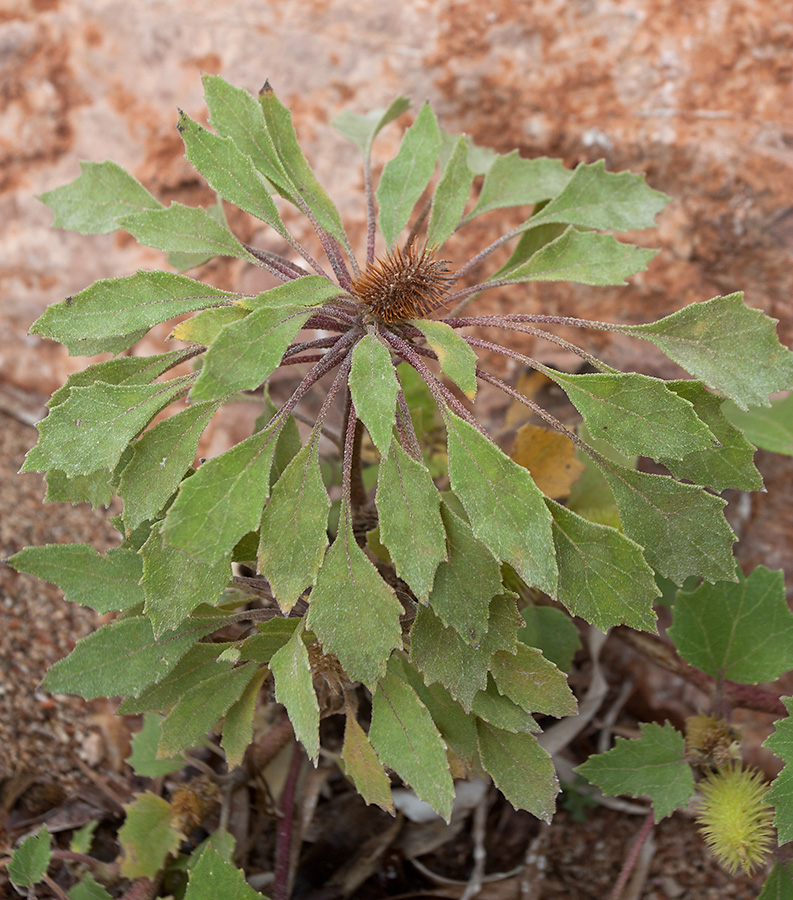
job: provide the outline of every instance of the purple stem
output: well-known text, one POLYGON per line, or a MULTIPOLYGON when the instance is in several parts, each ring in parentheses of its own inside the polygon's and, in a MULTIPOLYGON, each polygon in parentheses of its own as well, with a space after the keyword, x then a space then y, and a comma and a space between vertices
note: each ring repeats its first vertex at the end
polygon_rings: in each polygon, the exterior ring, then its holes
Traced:
POLYGON ((472 325, 491 326, 507 329, 515 324, 528 323, 539 323, 565 325, 614 332, 621 332, 624 327, 619 325, 571 317, 537 314, 509 314, 496 316, 460 317, 449 318, 444 321, 454 328, 472 325))
POLYGON ((273 900, 288 900, 291 894, 290 881, 296 787, 305 756, 302 745, 295 743, 292 759, 281 797, 281 815, 277 830, 275 867, 272 894, 273 900))
MULTIPOLYGON (((458 278, 462 276, 481 262, 496 250, 503 246, 516 236, 527 230, 526 223, 521 225, 503 235, 465 263, 457 273, 458 278)), ((465 220, 460 224, 466 224, 465 220)))
POLYGON ((259 260, 267 270, 284 281, 290 281, 309 274, 308 272, 300 267, 281 256, 245 243, 243 243, 244 248, 259 260))
POLYGON ((424 363, 419 354, 425 349, 413 346, 389 330, 383 329, 380 333, 402 359, 414 368, 426 383, 434 398, 441 409, 450 408, 459 416, 485 435, 484 429, 464 406, 424 363))
POLYGON ((400 389, 397 396, 398 411, 397 426, 400 438, 403 448, 415 458, 420 463, 423 459, 421 449, 413 424, 403 391, 400 389))
POLYGON ((373 187, 373 182, 370 153, 364 154, 364 178, 367 214, 367 247, 366 260, 367 266, 374 262, 374 256, 376 232, 376 214, 373 187))
POLYGON ((641 850, 652 830, 654 823, 654 813, 651 811, 645 819, 623 865, 622 869, 620 873, 611 895, 610 900, 619 900, 638 859, 641 850))
POLYGON ((616 371, 583 349, 560 337, 550 332, 535 328, 530 325, 521 323, 501 323, 501 317, 474 317, 463 319, 443 319, 444 322, 454 328, 459 328, 471 326, 488 327, 496 327, 528 334, 557 345, 582 358, 601 371, 616 371))

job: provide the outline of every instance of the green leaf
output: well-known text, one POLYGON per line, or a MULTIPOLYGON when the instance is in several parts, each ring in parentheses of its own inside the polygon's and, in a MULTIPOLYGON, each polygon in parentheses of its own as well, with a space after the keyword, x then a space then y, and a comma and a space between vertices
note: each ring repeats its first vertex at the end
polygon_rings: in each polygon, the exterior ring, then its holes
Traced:
POLYGON ((89 854, 93 843, 93 837, 96 830, 100 823, 97 818, 84 826, 75 830, 72 834, 69 844, 69 850, 76 853, 89 854))
MULTIPOLYGON (((527 625, 518 630, 518 639, 524 643, 540 649, 544 656, 564 672, 571 672, 575 653, 582 646, 578 630, 568 615, 561 610, 548 606, 536 606, 530 605, 522 608, 521 613, 527 625)), ((557 555, 562 558, 557 547, 557 555)))
POLYGON ((755 405, 768 405, 768 396, 778 391, 793 388, 793 353, 778 342, 775 329, 776 321, 759 310, 744 306, 742 293, 738 292, 699 303, 694 303, 656 322, 639 325, 608 326, 614 330, 649 340, 687 371, 733 401, 742 409, 755 405))
POLYGON ((425 103, 413 123, 405 132, 397 155, 385 164, 376 194, 379 207, 378 220, 387 248, 392 248, 408 222, 413 208, 425 190, 433 174, 437 157, 441 146, 441 139, 436 117, 429 105, 425 103))
POLYGON ((86 873, 83 877, 81 882, 75 885, 69 890, 68 895, 69 900, 112 900, 111 895, 92 877, 90 873, 86 873))
POLYGON ((228 228, 219 222, 203 208, 186 206, 174 201, 168 208, 152 210, 120 217, 118 221, 119 226, 130 233, 142 245, 156 248, 165 252, 172 252, 236 257, 254 263, 258 262, 228 228))
POLYGON ((352 713, 348 711, 346 716, 344 738, 341 756, 345 774, 351 779, 356 789, 367 805, 374 804, 393 814, 394 810, 390 782, 367 736, 352 713))
MULTIPOLYGON (((547 243, 525 262, 499 275, 497 279, 515 283, 534 281, 566 281, 590 285, 617 285, 626 283, 625 279, 645 269, 657 251, 619 242, 611 235, 579 231, 571 226, 558 237, 547 243)), ((497 276, 493 275, 489 280, 495 280, 497 276)))
POLYGON ((693 591, 679 591, 673 611, 674 621, 668 632, 681 656, 692 665, 720 680, 724 678, 746 684, 754 684, 774 680, 793 667, 793 615, 786 602, 783 572, 759 566, 746 578, 739 572, 739 583, 721 582, 713 585, 703 584, 693 591))
POLYGON ((775 807, 775 824, 780 845, 793 839, 793 697, 781 698, 788 712, 788 718, 777 720, 774 724, 775 730, 762 745, 770 750, 786 764, 774 781, 765 796, 765 800, 775 807))
POLYGON ((186 691, 167 715, 161 726, 162 731, 158 752, 159 757, 173 755, 201 743, 207 733, 212 730, 219 720, 242 695, 249 683, 257 675, 257 668, 249 663, 229 670, 220 669, 217 674, 208 678, 186 691))
POLYGON ((497 728, 516 733, 537 733, 541 731, 540 727, 532 716, 511 700, 499 692, 493 677, 489 673, 486 690, 477 692, 472 703, 472 713, 481 719, 493 725, 497 728))
POLYGON ((98 163, 80 161, 81 175, 69 184, 38 195, 39 199, 55 213, 54 227, 72 230, 84 234, 104 234, 119 229, 118 218, 127 214, 161 208, 161 204, 131 175, 115 162, 109 161, 98 163))
POLYGON ((147 617, 138 616, 117 620, 104 626, 79 641, 70 655, 54 664, 45 677, 42 686, 53 693, 77 693, 85 699, 131 694, 136 697, 147 687, 165 676, 200 637, 217 627, 216 623, 189 620, 178 629, 155 639, 151 622, 147 617))
POLYGON ((47 404, 48 409, 53 409, 68 399, 73 388, 93 385, 99 382, 116 385, 129 385, 150 384, 159 376, 185 359, 185 351, 176 351, 152 356, 134 357, 123 357, 109 360, 91 365, 83 370, 70 374, 65 383, 54 392, 47 404))
POLYGON ((267 578, 282 611, 289 612, 305 590, 313 585, 324 558, 328 542, 327 530, 330 501, 323 482, 318 460, 318 440, 310 440, 294 457, 274 486, 271 497, 262 517, 258 557, 259 569, 267 578))
POLYGON ((262 895, 247 884, 243 871, 226 862, 216 850, 208 847, 202 854, 200 859, 190 874, 188 886, 183 900, 256 900, 262 900, 262 895))
POLYGON ((250 157, 229 138, 216 135, 199 125, 181 110, 177 127, 185 144, 186 158, 220 196, 269 225, 283 237, 288 237, 288 233, 282 221, 276 206, 270 195, 270 185, 256 169, 250 157))
POLYGON ((440 509, 447 536, 448 562, 441 562, 436 572, 429 603, 433 611, 447 627, 453 628, 465 642, 477 646, 487 631, 491 599, 503 591, 499 564, 484 544, 476 539, 468 523, 454 514, 444 503, 440 509), (465 597, 465 602, 460 602, 460 597, 465 597))
POLYGON ((190 393, 193 400, 215 400, 241 390, 255 389, 266 380, 278 366, 285 351, 312 313, 311 307, 339 294, 339 288, 327 279, 317 276, 305 276, 244 301, 245 305, 255 311, 242 320, 229 324, 220 332, 207 350, 199 377, 190 393))
POLYGON ((265 83, 259 94, 259 102, 262 109, 268 133, 277 154, 280 167, 288 179, 289 186, 313 214, 321 227, 346 247, 350 246, 339 214, 333 202, 318 182, 299 145, 293 124, 291 113, 277 98, 269 83, 265 83))
POLYGON ((343 509, 340 531, 327 554, 312 591, 307 618, 307 627, 316 634, 322 644, 324 652, 336 655, 350 678, 373 688, 384 671, 391 652, 402 645, 400 619, 402 606, 356 541, 347 512, 343 509))
POLYGON ((513 461, 473 426, 447 410, 446 417, 448 437, 449 473, 452 488, 465 507, 474 533, 493 553, 496 558, 512 565, 525 582, 550 594, 555 595, 557 574, 551 527, 551 515, 545 506, 543 495, 537 488, 527 470, 513 461))
POLYGON ((680 807, 686 807, 694 791, 694 782, 691 766, 687 763, 684 737, 668 722, 662 726, 654 723, 641 723, 641 737, 637 739, 616 738, 615 746, 606 753, 591 757, 575 770, 599 787, 607 796, 626 794, 635 797, 650 795, 656 821, 660 821, 680 807))
POLYGON ((19 887, 31 888, 42 879, 46 873, 52 854, 50 847, 50 835, 45 825, 42 825, 37 833, 28 835, 14 852, 8 865, 8 876, 13 883, 19 887))
MULTIPOLYGON (((167 262, 180 273, 199 267, 210 261, 213 257, 213 253, 193 253, 174 251, 167 253, 167 262)), ((226 217, 222 199, 218 196, 215 202, 206 207, 206 212, 224 227, 228 229, 228 221, 226 217)))
POLYGON ((259 633, 252 635, 245 639, 240 650, 240 661, 251 660, 268 665, 274 653, 287 643, 295 630, 303 621, 299 618, 285 618, 275 617, 265 622, 258 623, 257 628, 259 633))
POLYGON ((389 453, 380 461, 376 501, 379 518, 380 537, 390 554, 399 576, 406 581, 419 599, 427 602, 439 563, 447 558, 445 529, 440 514, 440 496, 429 473, 422 463, 415 461, 394 438, 389 453))
POLYGON ((448 822, 450 818, 454 790, 446 754, 446 747, 427 709, 411 686, 398 676, 398 668, 390 668, 378 682, 372 701, 372 717, 369 738, 382 763, 395 771, 414 790, 418 797, 428 803, 448 822))
POLYGON ((489 167, 476 206, 466 217, 466 221, 494 209, 534 204, 560 194, 573 176, 572 172, 565 168, 561 161, 544 157, 533 159, 522 159, 516 149, 508 154, 497 157, 489 167))
MULTIPOLYGON (((173 706, 188 690, 222 671, 229 671, 232 667, 232 662, 217 659, 220 653, 231 645, 227 643, 210 643, 195 643, 165 675, 138 694, 137 698, 126 697, 116 711, 121 715, 134 714, 150 711, 163 712, 173 706)), ((157 735, 159 741, 159 728, 157 735)))
POLYGON ((559 237, 568 229, 564 223, 550 223, 528 230, 522 234, 512 253, 505 264, 491 276, 491 280, 498 280, 509 277, 510 270, 527 261, 545 246, 559 237))
POLYGON ((121 548, 110 549, 106 554, 100 554, 92 547, 82 544, 52 544, 36 547, 26 547, 6 561, 18 571, 27 573, 59 586, 64 592, 66 600, 90 607, 100 614, 128 609, 137 605, 144 599, 143 592, 138 583, 142 573, 141 559, 132 551, 121 548))
POLYGON ((184 313, 226 304, 239 295, 215 288, 182 275, 159 271, 138 271, 135 275, 97 281, 77 294, 49 307, 31 327, 30 332, 58 341, 66 345, 71 355, 91 355, 101 352, 119 353, 133 345, 154 325, 184 313))
POLYGON ((648 456, 656 460, 663 457, 679 460, 691 452, 715 449, 715 437, 697 416, 692 403, 668 387, 663 380, 636 373, 592 373, 573 375, 549 369, 545 373, 563 389, 584 418, 589 435, 604 439, 623 454, 648 456))
POLYGON ((453 234, 461 220, 471 192, 474 176, 467 163, 468 153, 468 143, 465 136, 461 135, 457 141, 433 196, 425 244, 430 247, 439 247, 453 234))
POLYGON ((220 135, 231 138, 240 151, 250 157, 255 167, 277 187, 282 195, 287 196, 288 180, 278 159, 276 151, 266 126, 262 109, 256 98, 246 90, 235 87, 220 77, 204 73, 202 77, 210 124, 220 135))
POLYGON ((142 730, 132 735, 132 752, 127 761, 137 776, 157 778, 178 771, 185 766, 185 760, 180 756, 162 759, 157 757, 157 749, 161 734, 160 724, 163 716, 148 712, 144 717, 142 730))
POLYGON ((202 603, 214 605, 232 578, 230 553, 211 564, 201 563, 182 552, 165 545, 159 531, 153 531, 141 550, 143 561, 143 575, 141 581, 145 594, 145 614, 151 619, 155 635, 159 637, 164 632, 175 628, 190 615, 192 611, 202 603))
POLYGON ((216 403, 207 402, 194 404, 153 426, 134 444, 132 458, 122 471, 117 494, 124 500, 124 524, 127 530, 132 531, 145 521, 156 517, 167 503, 194 462, 200 437, 208 423, 219 407, 216 403))
POLYGON ((793 900, 793 868, 788 864, 777 862, 765 882, 762 890, 757 900, 793 900))
POLYGON ((467 164, 475 176, 484 176, 499 156, 495 151, 488 147, 476 145, 468 135, 454 134, 441 130, 442 147, 439 156, 439 164, 445 169, 460 137, 465 138, 467 149, 467 164))
POLYGON ((615 495, 625 534, 641 546, 647 561, 656 571, 679 584, 690 575, 697 575, 709 581, 728 580, 734 578, 734 561, 730 552, 735 536, 721 513, 726 502, 694 485, 682 484, 668 477, 638 472, 610 463, 602 463, 600 467, 615 495))
POLYGON ((494 654, 490 663, 490 671, 499 691, 527 712, 534 712, 551 715, 557 718, 576 714, 577 702, 568 685, 566 675, 551 662, 544 658, 540 650, 518 641, 515 652, 498 651, 494 654))
POLYGON ((382 455, 386 454, 391 444, 392 429, 395 423, 395 410, 399 384, 395 374, 390 352, 373 332, 369 332, 360 339, 353 350, 351 371, 349 377, 349 386, 357 415, 365 424, 374 444, 382 455))
POLYGON ((169 340, 177 340, 208 347, 225 327, 246 317, 251 312, 239 306, 227 306, 204 310, 176 325, 169 336, 169 340))
POLYGON ((549 823, 554 812, 556 795, 560 792, 552 760, 532 734, 523 733, 515 734, 493 726, 479 720, 477 724, 479 752, 483 767, 491 776, 497 788, 516 809, 524 809, 541 819, 549 823))
POLYGON ((474 399, 477 389, 476 373, 477 358, 474 351, 455 329, 440 320, 411 320, 412 325, 419 329, 425 337, 429 346, 437 355, 442 374, 454 382, 470 400, 474 399))
POLYGON ((553 532, 559 568, 558 598, 573 615, 580 616, 603 631, 617 624, 625 624, 637 630, 656 631, 656 617, 652 606, 659 594, 652 570, 645 560, 641 546, 613 528, 591 522, 551 500, 546 500, 553 517, 553 532))
POLYGON ((261 668, 247 685, 239 699, 234 702, 228 710, 224 718, 223 731, 221 745, 226 755, 227 767, 231 770, 242 763, 246 750, 253 740, 254 728, 254 720, 259 692, 268 674, 267 669, 261 668))
POLYGON ((67 502, 74 504, 88 502, 95 509, 101 506, 109 507, 114 495, 114 488, 111 482, 113 475, 110 469, 100 470, 84 475, 68 476, 62 471, 55 469, 50 469, 45 474, 47 485, 47 491, 45 497, 46 503, 67 502))
POLYGON ((692 403, 697 416, 704 422, 721 445, 704 451, 695 451, 688 454, 680 461, 662 457, 661 461, 676 478, 683 478, 708 487, 717 492, 730 488, 745 490, 756 490, 762 487, 762 477, 752 462, 755 448, 724 414, 723 407, 733 405, 707 391, 700 381, 687 380, 667 382, 667 387, 692 403))
POLYGON ((270 662, 270 668, 274 676, 276 700, 285 707, 297 739, 301 742, 310 758, 316 762, 319 752, 319 726, 320 710, 313 684, 312 672, 306 647, 303 641, 303 629, 297 628, 293 633, 288 643, 275 653, 270 662))
POLYGON ((722 410, 731 423, 737 428, 756 446, 766 450, 787 455, 793 455, 793 392, 784 398, 771 401, 769 409, 752 409, 746 412, 739 410, 730 402, 725 403, 722 410))
POLYGON ((38 426, 40 436, 38 444, 29 452, 21 471, 43 471, 52 467, 64 472, 68 475, 86 475, 101 469, 115 468, 127 446, 158 412, 168 405, 189 386, 191 375, 166 382, 149 385, 109 385, 102 383, 72 389, 67 400, 55 407, 38 426))
POLYGON ((213 563, 228 553, 245 534, 258 529, 264 505, 269 492, 269 475, 279 428, 275 426, 254 434, 231 449, 201 465, 194 475, 182 482, 179 492, 166 517, 163 532, 165 542, 175 548, 183 550, 202 562, 213 563))
POLYGON ((126 818, 118 833, 118 839, 124 854, 124 858, 121 863, 121 872, 127 879, 144 878, 154 879, 170 854, 176 853, 181 842, 180 836, 171 824, 171 805, 164 799, 148 791, 137 795, 131 803, 124 806, 126 818))
POLYGON ((487 676, 494 653, 501 650, 512 652, 517 648, 516 632, 522 621, 516 611, 515 602, 511 595, 502 595, 492 599, 487 632, 478 647, 471 648, 453 628, 446 628, 430 608, 419 606, 411 632, 411 661, 421 670, 425 683, 441 682, 466 712, 470 712, 474 695, 487 688, 487 676))
POLYGON ((385 126, 397 118, 410 107, 411 102, 409 98, 399 95, 386 109, 375 109, 363 114, 357 114, 344 110, 330 122, 334 129, 340 134, 358 146, 367 158, 374 139, 385 126))
POLYGON ((653 227, 656 216, 670 200, 665 195, 648 187, 643 176, 627 172, 613 173, 605 171, 604 160, 589 164, 580 164, 575 170, 563 191, 528 222, 529 227, 552 222, 605 230, 624 231, 653 227))
POLYGON ((426 685, 416 667, 410 664, 402 652, 392 656, 388 666, 413 688, 421 701, 427 708, 442 737, 449 747, 460 759, 472 765, 478 754, 475 727, 475 721, 472 715, 466 713, 441 684, 426 685))

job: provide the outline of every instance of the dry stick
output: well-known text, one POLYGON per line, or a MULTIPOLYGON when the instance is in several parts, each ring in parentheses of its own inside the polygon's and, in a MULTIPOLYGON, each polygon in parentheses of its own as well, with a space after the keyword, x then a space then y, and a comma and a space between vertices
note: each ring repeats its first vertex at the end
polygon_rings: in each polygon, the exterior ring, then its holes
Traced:
POLYGON ((277 829, 275 867, 272 894, 273 900, 288 900, 291 894, 291 877, 292 839, 295 808, 295 797, 298 779, 305 757, 302 745, 296 742, 291 763, 281 797, 281 816, 277 829))
POLYGON ((638 858, 643 845, 651 833, 654 823, 654 813, 651 811, 645 819, 633 844, 624 863, 621 871, 610 898, 610 900, 619 900, 625 886, 638 858))
MULTIPOLYGON (((68 895, 63 890, 51 877, 46 874, 44 874, 41 880, 46 884, 58 900, 69 900, 68 895)), ((29 896, 33 896, 32 892, 29 896)))
POLYGON ((475 808, 472 823, 473 853, 474 865, 465 890, 459 900, 471 900, 481 891, 487 858, 487 854, 485 846, 485 833, 487 816, 489 808, 489 799, 486 792, 475 808))

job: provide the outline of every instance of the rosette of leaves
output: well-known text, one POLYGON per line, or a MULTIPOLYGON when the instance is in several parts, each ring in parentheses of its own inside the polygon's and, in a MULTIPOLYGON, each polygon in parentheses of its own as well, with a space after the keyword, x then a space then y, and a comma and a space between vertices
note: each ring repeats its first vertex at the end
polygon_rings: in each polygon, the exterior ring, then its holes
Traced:
POLYGON ((454 772, 485 770, 512 803, 548 820, 558 788, 551 760, 537 741, 537 716, 568 716, 577 708, 564 673, 532 643, 519 611, 531 587, 602 629, 619 624, 654 629, 655 571, 678 584, 691 575, 710 581, 734 579, 733 535, 722 514, 721 489, 760 487, 750 444, 720 412, 725 398, 742 408, 766 403, 770 393, 793 386, 793 355, 777 341, 773 320, 744 305, 739 293, 696 303, 654 323, 626 325, 542 314, 462 315, 463 306, 481 292, 535 280, 614 286, 644 269, 655 252, 620 241, 611 233, 650 227, 667 200, 635 174, 607 172, 602 162, 567 170, 560 161, 491 153, 441 131, 430 106, 422 107, 375 186, 370 148, 378 132, 407 109, 405 98, 369 115, 342 114, 335 127, 362 150, 368 240, 359 260, 333 202, 319 184, 299 146, 289 113, 267 83, 257 98, 212 75, 204 79, 211 131, 181 112, 178 123, 188 159, 220 198, 211 209, 162 204, 114 162, 84 164, 78 180, 41 196, 61 227, 96 234, 123 228, 143 244, 161 249, 182 272, 216 256, 236 257, 271 273, 280 284, 255 295, 224 290, 172 271, 146 271, 101 281, 49 308, 31 328, 77 355, 112 354, 71 377, 53 396, 23 470, 46 473, 49 500, 107 504, 115 494, 123 500, 120 546, 101 555, 86 544, 27 548, 11 564, 62 586, 68 599, 121 615, 82 641, 46 675, 47 689, 90 697, 123 695, 122 712, 163 712, 157 750, 165 765, 224 719, 222 743, 231 765, 239 763, 251 738, 257 693, 268 676, 309 756, 318 757, 320 716, 340 711, 347 717, 340 761, 364 799, 392 809, 387 768, 395 771, 446 818, 450 815, 454 772), (617 505, 619 528, 603 525, 543 495, 527 470, 501 451, 480 425, 471 406, 480 381, 496 386, 570 440, 617 505), (695 378, 674 382, 618 371, 554 333, 554 325, 613 332, 653 343, 695 378), (563 390, 587 426, 580 434, 480 365, 476 351, 499 354, 545 375, 563 390), (195 463, 200 435, 221 406, 243 397, 262 401, 262 413, 252 434, 215 459, 195 463), (442 247, 478 216, 507 207, 525 208, 525 219, 454 271, 442 247), (515 332, 559 345, 589 363, 584 375, 555 370, 498 342, 491 334, 515 332), (268 225, 284 243, 283 255, 242 242, 227 225, 222 200, 268 225), (127 353, 153 326, 188 313, 171 334, 183 347, 147 357, 127 353), (334 484, 319 450, 333 405, 342 412, 340 484, 334 484), (319 260, 289 233, 280 214, 285 205, 295 206, 309 221, 323 250, 319 260), (265 391, 274 371, 303 366, 303 379, 278 409, 265 391), (308 393, 323 398, 304 443, 292 417, 308 393), (643 474, 624 461, 639 454, 663 462, 669 475, 643 474), (376 485, 362 477, 363 433, 374 447, 376 485), (361 686, 371 694, 371 718, 357 718, 361 686), (428 451, 428 433, 445 434, 446 454, 428 451), (512 250, 500 268, 489 264, 502 247, 512 250), (341 497, 337 526, 328 490, 341 497))

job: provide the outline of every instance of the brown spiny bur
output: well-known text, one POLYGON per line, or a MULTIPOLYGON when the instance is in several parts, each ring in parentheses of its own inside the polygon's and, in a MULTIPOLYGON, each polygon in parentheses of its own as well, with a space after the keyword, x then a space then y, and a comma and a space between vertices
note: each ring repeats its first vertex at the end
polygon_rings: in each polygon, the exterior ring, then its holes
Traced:
POLYGON ((345 691, 351 689, 351 682, 335 656, 328 654, 324 654, 319 643, 313 643, 307 649, 314 687, 317 694, 321 716, 324 717, 341 711, 344 705, 345 691))
POLYGON ((422 317, 444 305, 455 279, 447 267, 447 261, 435 259, 432 250, 425 248, 420 249, 412 242, 404 250, 396 248, 389 252, 385 258, 377 258, 353 283, 354 293, 373 315, 387 323, 394 323, 422 317))
POLYGON ((701 766, 722 768, 733 761, 741 758, 737 731, 727 721, 702 714, 686 718, 685 727, 686 750, 689 760, 701 766))
POLYGON ((171 805, 170 816, 173 827, 186 838, 220 805, 220 791, 216 784, 205 775, 200 775, 193 778, 176 788, 171 799, 171 805))

